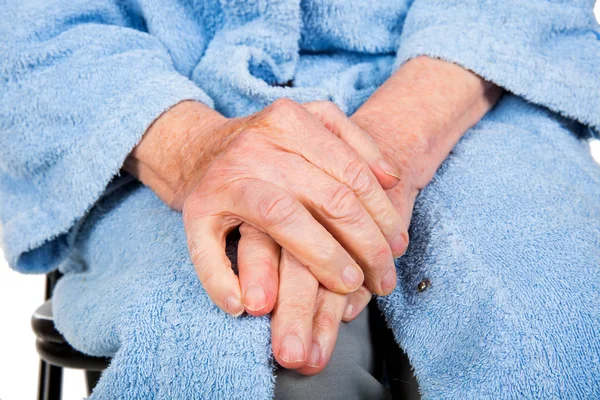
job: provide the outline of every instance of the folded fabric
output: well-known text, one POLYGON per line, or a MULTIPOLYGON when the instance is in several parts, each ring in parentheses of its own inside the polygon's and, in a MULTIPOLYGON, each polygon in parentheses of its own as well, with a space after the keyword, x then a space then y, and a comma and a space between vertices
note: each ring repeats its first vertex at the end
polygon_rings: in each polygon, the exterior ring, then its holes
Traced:
MULTIPOLYGON (((573 259, 597 289, 596 272, 590 265, 596 262, 597 231, 587 225, 597 217, 597 172, 573 137, 600 131, 600 31, 592 13, 594 0, 467 0, 433 0, 356 2, 336 0, 187 1, 153 0, 122 1, 112 0, 5 0, 0 28, 3 49, 0 65, 0 215, 3 247, 10 266, 24 273, 42 273, 60 267, 75 274, 61 285, 58 321, 67 338, 90 353, 120 354, 101 385, 122 388, 123 381, 143 385, 143 377, 160 377, 163 398, 185 397, 182 393, 226 394, 242 397, 245 390, 261 398, 272 392, 268 338, 259 340, 250 331, 268 335, 268 323, 263 319, 235 323, 216 316, 213 325, 194 325, 210 338, 200 350, 218 349, 218 360, 201 355, 203 380, 177 394, 173 371, 159 367, 170 357, 179 361, 175 341, 190 337, 160 337, 164 352, 158 359, 146 358, 147 368, 136 372, 133 361, 153 353, 152 336, 172 325, 153 325, 131 316, 126 336, 108 330, 80 331, 75 311, 100 320, 103 312, 119 321, 137 308, 144 295, 136 277, 116 268, 128 252, 109 240, 92 241, 108 258, 104 267, 79 247, 95 228, 82 229, 103 198, 114 201, 101 218, 116 222, 104 233, 116 235, 135 220, 118 216, 119 204, 113 197, 128 183, 118 174, 125 158, 154 119, 178 102, 189 99, 203 102, 227 116, 247 115, 284 96, 300 102, 323 99, 333 101, 350 114, 401 64, 420 54, 445 59, 466 67, 540 108, 513 97, 491 119, 493 126, 481 123, 466 142, 485 154, 481 132, 511 134, 505 149, 499 140, 495 148, 526 156, 522 146, 532 146, 571 162, 556 180, 572 190, 570 201, 546 187, 530 195, 533 202, 548 196, 569 207, 564 222, 574 237, 549 236, 549 243, 559 237, 566 248, 556 247, 573 259), (119 276, 110 295, 128 305, 127 312, 111 302, 90 306, 83 287, 97 292, 107 276, 96 271, 105 267, 119 276), (255 358, 255 378, 239 358, 241 354, 255 358), (142 325, 144 348, 128 347, 142 325), (221 330, 232 326, 238 345, 221 330), (82 268, 90 271, 86 284, 78 281, 82 268)), ((521 379, 496 369, 500 337, 493 344, 473 342, 474 335, 492 322, 483 317, 465 322, 475 306, 483 314, 507 322, 509 295, 501 291, 475 301, 471 290, 456 316, 445 308, 445 323, 460 327, 454 339, 487 349, 475 365, 467 364, 475 355, 466 351, 440 356, 413 335, 428 337, 435 324, 426 306, 414 312, 406 306, 416 299, 401 290, 381 303, 398 340, 410 354, 425 394, 435 398, 497 395, 499 384, 521 379), (423 330, 403 322, 409 314, 423 318, 423 330)), ((513 169, 494 171, 475 153, 473 172, 473 184, 450 179, 452 189, 465 195, 455 198, 432 187, 422 198, 435 216, 441 206, 452 212, 466 199, 474 201, 486 189, 490 208, 511 190, 523 192, 516 199, 526 202, 523 179, 513 187, 492 177, 516 179, 513 169)), ((510 271, 522 274, 525 282, 532 282, 550 266, 575 273, 564 258, 535 252, 528 246, 519 249, 533 259, 499 258, 481 271, 502 265, 509 275, 467 273, 461 278, 440 270, 434 282, 444 282, 443 274, 469 287, 475 279, 494 279, 514 289, 510 271)), ((596 394, 597 384, 588 374, 596 370, 566 354, 548 355, 545 367, 523 358, 497 363, 499 369, 536 365, 544 374, 557 365, 556 376, 570 375, 564 362, 576 363, 586 381, 576 388, 564 380, 558 387, 543 379, 523 385, 552 393, 596 394)), ((550 328, 567 324, 566 305, 582 307, 580 325, 560 337, 557 349, 576 336, 589 347, 580 354, 598 360, 594 328, 594 291, 578 287, 584 302, 562 302, 555 316, 544 314, 550 328)), ((413 238, 412 257, 404 257, 398 266, 411 272, 439 264, 425 252, 449 245, 447 240, 423 240, 422 248, 413 238)), ((540 240, 545 233, 537 224, 539 215, 517 201, 512 207, 512 224, 529 219, 523 230, 540 240)), ((146 238, 130 242, 131 268, 150 262, 148 248, 156 244, 146 238)), ((541 154, 522 167, 535 179, 549 179, 540 169, 558 167, 541 154)), ((575 278, 551 275, 548 295, 538 297, 552 303, 575 278)), ((157 277, 150 303, 155 311, 161 308, 160 286, 177 299, 169 290, 180 286, 172 280, 157 277)), ((429 228, 434 238, 441 238, 453 229, 429 227, 433 221, 420 219, 417 207, 413 236, 429 228)), ((515 317, 504 325, 506 342, 532 340, 530 333, 518 338, 516 326, 526 321, 515 317)), ((201 316, 216 315, 198 285, 185 288, 201 298, 201 316)), ((517 244, 507 235, 487 238, 500 247, 517 244)), ((490 242, 470 242, 470 252, 489 250, 490 242)), ((188 378, 195 363, 172 364, 188 378)), ((454 224, 484 228, 462 214, 454 224)), ((172 225, 151 214, 157 230, 172 225)), ((155 242, 180 240, 181 236, 153 236, 155 242)), ((189 322, 188 314, 171 313, 167 317, 189 322)), ((173 252, 178 265, 183 268, 184 253, 173 252)), ((401 274, 405 287, 414 288, 412 278, 401 274)), ((552 342, 554 338, 536 330, 534 336, 552 342)), ((474 270, 481 260, 471 257, 468 269, 474 270)), ((523 301, 533 311, 544 303, 523 301)), ((108 399, 119 391, 98 389, 108 399)), ((522 348, 507 346, 506 351, 512 356, 522 348)), ((471 239, 476 229, 461 233, 471 239)))
POLYGON ((55 268, 67 252, 63 236, 100 196, 148 125, 165 110, 184 99, 199 100, 231 117, 253 112, 282 96, 301 101, 332 99, 348 114, 355 110, 397 66, 413 56, 428 55, 456 62, 519 95, 599 130, 600 126, 600 81, 596 75, 600 61, 600 31, 593 15, 594 0, 513 0, 500 2, 485 0, 433 0, 360 2, 324 0, 229 1, 225 2, 197 1, 182 3, 170 1, 62 0, 7 0, 0 28, 4 48, 0 66, 1 114, 0 159, 0 218, 3 228, 3 247, 11 266, 23 272, 44 272, 55 268), (293 80, 293 88, 271 86, 293 80))
MULTIPOLYGON (((430 399, 550 399, 599 398, 600 388, 600 166, 591 158, 582 127, 509 95, 460 141, 431 184, 419 195, 410 232, 411 244, 408 253, 397 261, 398 287, 389 297, 380 299, 381 309, 413 366, 423 398, 430 399)), ((213 305, 201 285, 190 262, 180 214, 169 209, 147 188, 135 182, 115 187, 69 235, 70 256, 60 267, 65 273, 54 294, 56 326, 75 347, 89 354, 113 356, 113 362, 103 375, 91 399, 269 399, 275 384, 268 318, 230 317, 213 305)))

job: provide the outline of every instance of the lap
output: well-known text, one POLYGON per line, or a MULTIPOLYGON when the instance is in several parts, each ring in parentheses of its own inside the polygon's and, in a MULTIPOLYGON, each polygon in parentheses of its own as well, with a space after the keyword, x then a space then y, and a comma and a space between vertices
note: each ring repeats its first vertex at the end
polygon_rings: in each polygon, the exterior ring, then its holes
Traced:
POLYGON ((600 391, 596 378, 600 373, 597 361, 600 354, 600 204, 600 168, 592 159, 580 127, 512 96, 507 96, 497 107, 461 140, 429 186, 420 194, 414 211, 409 251, 398 263, 400 285, 396 293, 380 302, 398 339, 410 358, 424 395, 431 398, 499 397, 571 397, 597 395, 600 391), (418 285, 425 279, 431 284, 425 291, 418 285))
POLYGON ((60 280, 54 294, 55 318, 58 327, 73 346, 87 353, 113 357, 112 363, 102 376, 92 398, 97 399, 131 398, 198 399, 270 398, 274 387, 273 367, 270 352, 270 325, 267 318, 233 318, 217 309, 202 289, 189 258, 180 215, 168 209, 147 189, 133 183, 99 203, 82 226, 75 242, 70 264, 80 264, 60 280))
MULTIPOLYGON (((463 397, 471 393, 496 393, 505 386, 526 395, 537 389, 560 394, 569 390, 583 395, 581 386, 574 387, 573 379, 592 381, 600 372, 595 363, 600 353, 595 333, 599 331, 600 248, 600 175, 572 125, 513 97, 506 99, 459 143, 430 186, 421 193, 414 212, 409 253, 399 261, 399 286, 395 293, 379 302, 401 345, 410 357, 424 394, 433 397, 463 397), (432 285, 421 293, 417 288, 425 278, 432 285), (568 362, 573 370, 565 371, 568 362)), ((120 382, 137 382, 137 392, 147 397, 169 397, 169 391, 188 386, 190 398, 268 397, 275 386, 270 352, 269 321, 265 318, 230 318, 213 306, 204 292, 189 261, 180 215, 168 209, 146 189, 134 184, 98 204, 73 241, 73 251, 69 265, 82 264, 81 271, 67 274, 56 291, 57 323, 65 335, 77 348, 96 355, 117 355, 118 362, 108 370, 99 392, 115 394, 120 382), (162 385, 155 385, 149 377, 162 377, 162 385)))

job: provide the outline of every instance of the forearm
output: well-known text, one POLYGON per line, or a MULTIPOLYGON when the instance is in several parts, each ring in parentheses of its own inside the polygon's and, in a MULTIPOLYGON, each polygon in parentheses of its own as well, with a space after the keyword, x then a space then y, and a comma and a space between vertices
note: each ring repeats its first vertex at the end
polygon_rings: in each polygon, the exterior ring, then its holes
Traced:
MULTIPOLYGON (((491 108, 501 93, 500 89, 461 67, 441 61, 422 57, 408 62, 386 81, 351 118, 375 139, 385 156, 401 174, 402 181, 398 188, 407 193, 415 192, 425 186, 461 136, 491 108)), ((201 177, 213 158, 223 150, 234 136, 228 129, 212 129, 217 125, 223 125, 228 119, 200 102, 184 101, 164 113, 149 127, 141 141, 133 150, 125 162, 124 169, 148 186, 164 201, 174 209, 181 210, 185 198, 201 177)), ((237 126, 231 119, 230 130, 235 130, 237 126)))
POLYGON ((215 156, 224 145, 223 138, 213 135, 214 131, 211 127, 226 120, 220 113, 199 102, 193 101, 184 101, 173 107, 158 118, 154 122, 147 130, 139 144, 132 150, 125 162, 123 169, 132 174, 152 190, 167 204, 177 210, 181 210, 183 206, 183 199, 195 184, 198 177, 198 171, 205 170, 215 156))
POLYGON ((419 57, 408 62, 399 68, 357 111, 351 118, 375 138, 385 156, 400 171, 404 189, 415 192, 427 185, 440 165, 464 133, 475 124, 490 110, 501 95, 502 90, 471 72, 451 63, 425 57, 419 57))

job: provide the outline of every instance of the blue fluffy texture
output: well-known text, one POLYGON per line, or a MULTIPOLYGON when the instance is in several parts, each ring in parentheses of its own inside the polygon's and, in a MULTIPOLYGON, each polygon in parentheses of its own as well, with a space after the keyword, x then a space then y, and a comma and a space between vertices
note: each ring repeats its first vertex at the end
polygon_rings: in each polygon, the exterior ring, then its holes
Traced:
POLYGON ((397 261, 399 288, 390 296, 380 299, 380 305, 399 342, 408 354, 425 398, 474 399, 486 398, 535 399, 588 399, 600 397, 600 167, 591 157, 584 128, 512 96, 505 96, 493 111, 489 114, 460 141, 428 187, 418 197, 411 227, 411 245, 406 255, 397 261), (420 294, 416 289, 422 279, 430 279, 431 287, 420 294))
POLYGON ((118 174, 124 159, 154 118, 184 99, 203 101, 228 116, 248 115, 282 96, 302 101, 330 99, 350 114, 401 64, 417 55, 428 55, 460 64, 512 92, 462 139, 431 183, 419 196, 414 215, 409 253, 398 261, 399 289, 379 302, 397 339, 409 355, 425 398, 599 398, 600 394, 600 168, 591 159, 585 138, 600 128, 600 33, 592 14, 593 1, 549 0, 433 0, 358 2, 335 0, 191 0, 183 2, 168 0, 111 1, 107 0, 0 0, 6 17, 1 20, 0 97, 0 213, 5 253, 12 267, 26 273, 45 272, 60 266, 67 274, 57 289, 55 299, 57 325, 74 346, 90 354, 115 356, 92 398, 271 398, 274 382, 268 318, 230 318, 212 305, 199 283, 188 258, 180 215, 168 209, 146 188, 118 174), (426 277, 433 285, 420 294, 415 287, 426 277), (277 86, 293 80, 293 87, 277 86))

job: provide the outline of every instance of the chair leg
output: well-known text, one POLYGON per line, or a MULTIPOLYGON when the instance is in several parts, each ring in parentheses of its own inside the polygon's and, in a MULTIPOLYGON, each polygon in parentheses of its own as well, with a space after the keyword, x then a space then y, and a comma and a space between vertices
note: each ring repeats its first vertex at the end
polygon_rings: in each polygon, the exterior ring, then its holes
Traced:
POLYGON ((62 368, 50 364, 42 360, 40 363, 40 371, 38 391, 38 400, 61 400, 62 390, 62 368))
MULTIPOLYGON (((40 364, 38 386, 38 400, 61 400, 62 392, 62 368, 60 367, 54 366, 40 359, 40 364)), ((45 290, 44 298, 47 300, 51 297, 56 283, 61 276, 60 272, 57 270, 46 275, 45 290)))
POLYGON ((38 390, 38 394, 37 399, 40 400, 44 400, 44 390, 46 386, 46 362, 42 360, 40 360, 39 369, 38 390))
POLYGON ((100 378, 102 371, 98 371, 86 370, 85 373, 88 396, 91 395, 93 389, 94 389, 100 378))

